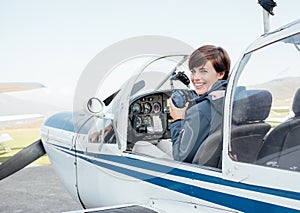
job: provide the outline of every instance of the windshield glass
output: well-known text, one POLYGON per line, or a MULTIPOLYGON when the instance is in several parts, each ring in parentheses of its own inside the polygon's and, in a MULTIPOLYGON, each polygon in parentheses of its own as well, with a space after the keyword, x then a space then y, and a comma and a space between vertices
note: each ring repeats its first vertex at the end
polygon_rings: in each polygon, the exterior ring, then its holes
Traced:
POLYGON ((168 80, 173 71, 182 71, 189 72, 186 66, 186 60, 187 56, 179 55, 172 56, 164 56, 160 57, 156 56, 148 56, 133 58, 125 61, 116 66, 111 70, 108 73, 105 77, 103 82, 98 88, 98 92, 97 97, 103 101, 115 93, 119 93, 120 89, 128 89, 128 83, 134 79, 134 85, 132 90, 131 95, 135 95, 143 93, 147 91, 153 91, 158 90, 169 89, 170 83, 168 80))

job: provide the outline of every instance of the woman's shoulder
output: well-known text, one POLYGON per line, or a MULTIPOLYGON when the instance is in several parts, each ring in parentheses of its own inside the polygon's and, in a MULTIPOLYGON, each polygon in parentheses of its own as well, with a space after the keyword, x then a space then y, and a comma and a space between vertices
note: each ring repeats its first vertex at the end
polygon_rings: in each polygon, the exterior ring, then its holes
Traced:
POLYGON ((206 99, 205 97, 202 101, 195 104, 188 109, 188 111, 192 112, 195 111, 206 111, 208 107, 209 109, 210 107, 210 101, 208 100, 208 96, 206 99))

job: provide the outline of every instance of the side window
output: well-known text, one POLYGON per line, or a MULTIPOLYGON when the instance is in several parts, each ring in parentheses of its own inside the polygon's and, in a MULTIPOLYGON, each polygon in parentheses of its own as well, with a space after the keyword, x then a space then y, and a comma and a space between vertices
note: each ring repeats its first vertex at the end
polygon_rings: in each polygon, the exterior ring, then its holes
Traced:
POLYGON ((283 39, 261 49, 256 50, 244 57, 244 65, 239 72, 241 73, 236 84, 237 86, 234 92, 232 123, 231 141, 229 149, 231 158, 236 161, 289 170, 300 171, 300 70, 300 36, 297 34, 291 37, 283 39))
POLYGON ((90 129, 89 131, 88 142, 91 143, 116 143, 115 133, 113 128, 112 121, 108 119, 102 119, 92 118, 90 121, 91 125, 92 124, 90 129))

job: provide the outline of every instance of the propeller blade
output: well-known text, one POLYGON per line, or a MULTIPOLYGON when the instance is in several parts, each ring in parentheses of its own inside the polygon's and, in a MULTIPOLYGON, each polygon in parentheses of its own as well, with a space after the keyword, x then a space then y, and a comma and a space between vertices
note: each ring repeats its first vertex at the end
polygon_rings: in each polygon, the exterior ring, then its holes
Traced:
POLYGON ((17 153, 15 155, 8 159, 0 165, 0 180, 1 180, 16 172, 20 170, 37 159, 45 154, 46 152, 42 143, 41 139, 33 143, 17 153))

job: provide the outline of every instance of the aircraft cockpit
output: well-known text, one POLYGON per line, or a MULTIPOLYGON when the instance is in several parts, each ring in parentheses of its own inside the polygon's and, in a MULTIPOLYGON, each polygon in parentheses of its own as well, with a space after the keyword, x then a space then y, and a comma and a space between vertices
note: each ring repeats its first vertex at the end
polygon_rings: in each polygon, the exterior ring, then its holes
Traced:
MULTIPOLYGON (((242 56, 241 61, 231 74, 225 102, 227 107, 224 112, 227 116, 224 119, 222 128, 214 134, 209 136, 198 151, 195 158, 194 164, 216 168, 222 168, 222 155, 226 154, 227 158, 232 162, 240 162, 244 164, 259 165, 295 171, 300 171, 299 156, 300 145, 296 139, 300 137, 298 97, 300 85, 299 34, 277 40, 263 47, 254 48, 242 56), (280 131, 280 127, 292 119, 297 125, 293 131, 287 133, 287 127, 280 131), (227 139, 223 140, 226 135, 227 139)), ((168 113, 167 101, 175 90, 184 91, 186 98, 193 89, 183 81, 173 78, 178 73, 184 73, 187 77, 190 73, 187 67, 188 55, 171 55, 161 57, 147 58, 137 70, 132 72, 131 76, 121 76, 122 83, 116 83, 113 98, 106 102, 107 106, 106 112, 113 115, 114 119, 107 119, 105 123, 97 121, 96 129, 90 128, 89 139, 90 143, 118 144, 123 151, 135 154, 146 154, 134 152, 135 142, 144 141, 157 145, 161 140, 168 141, 172 149, 171 136, 169 126, 172 121, 168 113)), ((108 86, 103 84, 103 88, 108 86)))
POLYGON ((106 124, 101 123, 103 120, 92 119, 91 124, 91 128, 89 132, 89 143, 119 143, 124 145, 124 151, 131 152, 134 146, 137 141, 147 141, 155 145, 161 140, 168 140, 171 145, 169 125, 171 119, 168 113, 167 101, 175 90, 180 90, 185 92, 193 90, 183 80, 177 79, 176 74, 178 73, 188 76, 190 75, 187 67, 188 55, 171 55, 167 56, 159 56, 134 59, 126 64, 122 64, 110 73, 103 85, 98 90, 99 92, 98 97, 107 105, 106 110, 115 117, 119 117, 113 122, 106 119, 106 124), (126 75, 119 77, 118 74, 124 68, 130 67, 135 69, 130 76, 126 75), (108 133, 108 128, 119 136, 123 134, 127 136, 122 138, 115 137, 114 140, 106 140, 108 133), (107 88, 107 82, 111 82, 111 78, 115 81, 121 81, 112 86, 111 90, 106 91, 102 88, 107 88), (119 119, 121 104, 127 112, 126 114, 127 118, 122 114, 122 119, 119 119), (114 91, 113 98, 110 98, 111 91, 114 91), (102 137, 103 124, 105 130, 102 137), (117 128, 121 125, 124 129, 117 128), (103 136, 104 141, 100 141, 103 136))

